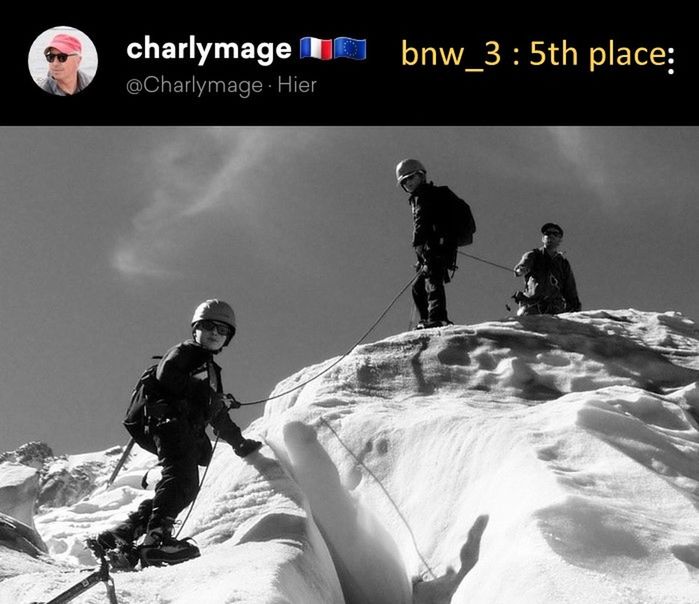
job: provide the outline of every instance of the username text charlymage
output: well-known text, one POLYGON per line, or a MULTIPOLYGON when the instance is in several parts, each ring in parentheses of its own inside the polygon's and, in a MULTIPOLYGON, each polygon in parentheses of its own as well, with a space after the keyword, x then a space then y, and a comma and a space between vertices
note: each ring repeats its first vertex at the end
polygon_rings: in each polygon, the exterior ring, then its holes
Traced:
POLYGON ((204 66, 208 59, 223 60, 252 60, 263 66, 270 66, 275 59, 286 60, 292 56, 292 45, 288 42, 201 42, 197 40, 195 35, 189 35, 186 41, 173 42, 169 41, 162 42, 154 41, 147 33, 141 41, 135 41, 128 43, 126 50, 127 56, 134 60, 160 60, 164 59, 189 60, 196 61, 198 66, 204 66))

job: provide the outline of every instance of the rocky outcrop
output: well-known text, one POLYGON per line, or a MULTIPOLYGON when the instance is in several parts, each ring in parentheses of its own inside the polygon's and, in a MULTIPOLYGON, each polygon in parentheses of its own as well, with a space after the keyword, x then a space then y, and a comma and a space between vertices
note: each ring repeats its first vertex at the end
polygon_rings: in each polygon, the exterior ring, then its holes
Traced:
POLYGON ((48 461, 54 459, 54 454, 52 450, 45 442, 34 441, 25 444, 13 451, 0 453, 0 463, 5 462, 12 462, 32 467, 38 469, 42 469, 48 461))
POLYGON ((41 490, 37 500, 37 506, 58 507, 71 505, 88 495, 94 490, 99 477, 105 473, 105 464, 96 461, 88 462, 78 465, 72 466, 68 460, 55 460, 46 470, 42 481, 41 490))

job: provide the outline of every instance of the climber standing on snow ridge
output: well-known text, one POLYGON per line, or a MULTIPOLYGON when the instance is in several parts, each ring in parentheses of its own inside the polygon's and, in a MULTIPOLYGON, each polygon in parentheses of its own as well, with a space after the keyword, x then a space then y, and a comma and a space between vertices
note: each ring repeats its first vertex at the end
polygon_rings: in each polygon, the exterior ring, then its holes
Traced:
POLYGON ((191 323, 193 337, 170 349, 158 363, 153 385, 145 400, 145 431, 152 437, 162 469, 161 478, 155 488, 154 498, 143 502, 122 524, 97 536, 97 542, 105 549, 109 550, 132 546, 133 542, 146 534, 138 552, 143 565, 180 562, 199 555, 198 549, 188 541, 180 541, 172 538, 172 527, 178 515, 197 495, 199 484, 198 465, 207 466, 212 458, 212 447, 204 428, 211 423, 215 433, 229 443, 238 456, 244 457, 260 448, 262 443, 242 437, 241 429, 229 418, 228 409, 241 406, 231 395, 223 394, 220 368, 212 358, 230 343, 236 332, 236 322, 234 312, 230 305, 220 300, 210 299, 196 307, 191 323))
POLYGON ((426 169, 420 161, 415 159, 403 159, 396 167, 397 184, 408 194, 413 216, 413 244, 418 260, 417 268, 421 273, 414 283, 412 290, 413 299, 419 314, 419 321, 416 327, 420 329, 444 326, 452 323, 447 317, 445 283, 450 282, 449 269, 455 269, 457 244, 449 235, 444 210, 454 193, 447 186, 437 186, 426 180, 426 169))
POLYGON ((514 268, 515 276, 525 276, 525 290, 516 292, 512 298, 520 305, 517 315, 548 314, 556 314, 564 312, 575 312, 581 310, 575 279, 569 262, 558 250, 563 237, 563 229, 555 223, 546 223, 541 228, 543 246, 525 253, 520 261, 514 268))

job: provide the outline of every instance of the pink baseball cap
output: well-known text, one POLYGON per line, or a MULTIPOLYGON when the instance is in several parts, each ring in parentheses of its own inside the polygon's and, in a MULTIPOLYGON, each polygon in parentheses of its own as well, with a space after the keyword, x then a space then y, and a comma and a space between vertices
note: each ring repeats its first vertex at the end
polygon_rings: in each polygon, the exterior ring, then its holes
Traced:
POLYGON ((50 48, 54 48, 63 53, 68 54, 81 54, 82 47, 80 41, 76 38, 70 35, 64 34, 57 34, 51 41, 46 48, 44 52, 47 52, 50 48))

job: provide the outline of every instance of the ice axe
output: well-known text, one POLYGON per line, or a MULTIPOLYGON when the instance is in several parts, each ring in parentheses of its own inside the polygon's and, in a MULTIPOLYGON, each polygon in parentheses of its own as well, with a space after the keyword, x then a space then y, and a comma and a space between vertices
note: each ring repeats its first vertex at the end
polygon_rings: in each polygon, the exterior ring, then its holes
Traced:
POLYGON ((135 439, 131 438, 125 447, 124 451, 121 456, 108 480, 106 486, 107 490, 112 485, 123 466, 128 458, 135 443, 135 439))

